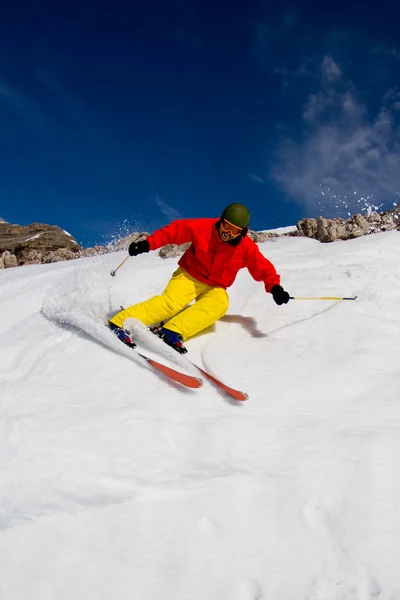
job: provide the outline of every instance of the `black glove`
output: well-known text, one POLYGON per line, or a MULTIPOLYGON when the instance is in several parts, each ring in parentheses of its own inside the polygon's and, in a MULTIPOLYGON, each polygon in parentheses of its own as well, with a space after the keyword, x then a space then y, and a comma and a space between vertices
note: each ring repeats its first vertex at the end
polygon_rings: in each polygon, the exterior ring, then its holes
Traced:
POLYGON ((132 242, 129 246, 129 247, 128 251, 130 256, 136 256, 139 254, 144 253, 148 253, 150 250, 150 245, 148 241, 146 240, 141 240, 143 241, 136 242, 132 242))
POLYGON ((282 286, 278 285, 276 285, 271 288, 271 293, 276 304, 280 305, 288 303, 288 302, 290 298, 289 293, 284 290, 282 286))

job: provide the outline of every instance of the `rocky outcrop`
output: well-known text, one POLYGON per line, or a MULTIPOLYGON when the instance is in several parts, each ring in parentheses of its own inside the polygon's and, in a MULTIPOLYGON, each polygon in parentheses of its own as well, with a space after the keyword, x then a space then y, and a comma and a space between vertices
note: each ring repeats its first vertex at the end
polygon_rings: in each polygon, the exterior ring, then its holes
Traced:
POLYGON ((257 232, 252 230, 248 230, 248 235, 254 242, 258 243, 262 243, 270 240, 273 238, 279 237, 278 233, 273 233, 265 231, 257 232))
POLYGON ((79 256, 83 258, 96 256, 106 254, 114 251, 112 247, 108 246, 97 245, 91 248, 86 248, 80 251, 79 256))
MULTIPOLYGON (((130 243, 148 238, 149 232, 135 232, 106 246, 99 246, 83 249, 71 235, 58 227, 37 223, 26 226, 13 225, 0 220, 0 269, 8 268, 26 264, 43 264, 99 255, 122 250, 128 250, 130 243)), ((346 240, 382 231, 400 230, 400 204, 393 209, 382 213, 368 211, 366 215, 356 214, 346 220, 340 218, 328 219, 321 216, 317 218, 306 218, 298 222, 296 231, 285 233, 257 232, 250 229, 247 235, 257 243, 262 243, 277 237, 288 236, 309 237, 325 243, 341 240, 346 240)), ((159 250, 159 256, 163 258, 173 258, 182 255, 191 244, 187 243, 182 245, 167 245, 159 250)))
POLYGON ((106 246, 99 245, 92 248, 83 249, 71 235, 58 227, 37 223, 26 226, 13 225, 0 222, 0 269, 15 266, 31 264, 43 264, 75 259, 75 258, 96 256, 122 250, 127 250, 131 242, 146 239, 148 232, 134 232, 128 236, 106 246))
POLYGON ((360 214, 356 214, 346 220, 340 218, 330 219, 326 219, 321 216, 316 219, 312 218, 307 218, 302 220, 297 223, 297 231, 287 234, 290 236, 303 236, 319 240, 324 243, 352 239, 368 234, 396 229, 400 231, 400 205, 393 209, 380 214, 370 211, 364 216, 360 214))
POLYGON ((2 253, 1 257, 4 267, 4 268, 8 268, 15 267, 18 265, 17 260, 15 255, 10 252, 10 251, 7 250, 2 253))
POLYGON ((326 219, 321 216, 316 219, 310 218, 302 220, 297 223, 297 228, 306 237, 313 238, 323 242, 332 242, 338 240, 345 240, 362 236, 369 232, 370 226, 368 222, 362 215, 358 214, 345 221, 339 218, 335 219, 326 219))
POLYGON ((161 258, 172 258, 180 256, 190 247, 191 242, 180 245, 170 244, 165 246, 160 249, 158 253, 161 258))
POLYGON ((63 247, 53 251, 47 251, 42 259, 41 263, 51 263, 70 260, 77 258, 81 255, 67 248, 63 247))
POLYGON ((370 212, 366 217, 370 225, 370 233, 373 233, 383 231, 400 230, 400 205, 391 210, 382 213, 370 212))
POLYGON ((28 264, 39 264, 49 262, 55 262, 59 260, 68 260, 78 257, 81 247, 71 235, 58 227, 39 223, 34 223, 27 226, 14 225, 7 223, 0 223, 0 255, 3 259, 4 265, 7 268, 13 266, 28 264), (11 257, 7 255, 11 253, 11 257))

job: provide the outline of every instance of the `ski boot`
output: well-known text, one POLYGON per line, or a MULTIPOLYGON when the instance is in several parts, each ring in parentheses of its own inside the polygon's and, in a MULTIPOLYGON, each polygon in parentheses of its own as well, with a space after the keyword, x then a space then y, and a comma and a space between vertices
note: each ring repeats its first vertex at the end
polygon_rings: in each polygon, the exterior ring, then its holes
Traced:
POLYGON ((136 345, 131 338, 129 333, 122 328, 109 321, 108 324, 109 327, 114 334, 117 335, 118 339, 128 346, 132 348, 134 348, 136 345))
POLYGON ((187 348, 183 345, 182 340, 182 336, 178 333, 174 331, 168 329, 160 325, 161 326, 151 327, 150 331, 156 335, 161 339, 168 345, 175 349, 178 353, 183 354, 187 353, 187 348))

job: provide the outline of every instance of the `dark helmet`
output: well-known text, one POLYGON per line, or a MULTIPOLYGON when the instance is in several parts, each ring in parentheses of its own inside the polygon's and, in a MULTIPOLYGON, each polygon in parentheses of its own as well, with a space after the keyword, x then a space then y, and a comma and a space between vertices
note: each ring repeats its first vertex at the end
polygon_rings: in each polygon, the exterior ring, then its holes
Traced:
POLYGON ((225 208, 221 216, 221 220, 225 219, 235 226, 243 229, 247 227, 250 221, 250 214, 247 208, 241 204, 237 203, 232 203, 225 208))

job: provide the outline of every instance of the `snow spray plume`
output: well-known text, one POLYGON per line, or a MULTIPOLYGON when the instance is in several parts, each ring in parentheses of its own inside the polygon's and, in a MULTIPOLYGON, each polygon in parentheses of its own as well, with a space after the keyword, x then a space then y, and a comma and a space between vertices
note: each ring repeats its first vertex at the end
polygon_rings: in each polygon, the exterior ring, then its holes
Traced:
POLYGON ((146 230, 145 225, 141 221, 134 219, 132 220, 128 219, 124 219, 121 223, 117 223, 110 232, 103 236, 104 245, 112 249, 115 245, 116 246, 121 239, 126 237, 136 231, 140 232, 146 230))
MULTIPOLYGON (((364 193, 352 190, 347 194, 342 195, 339 193, 335 193, 334 189, 327 185, 319 184, 320 191, 315 197, 317 205, 326 218, 343 217, 350 216, 356 212, 369 215, 374 212, 378 212, 383 209, 384 202, 378 202, 374 194, 368 190, 364 193)), ((308 198, 312 198, 310 193, 308 198)))

